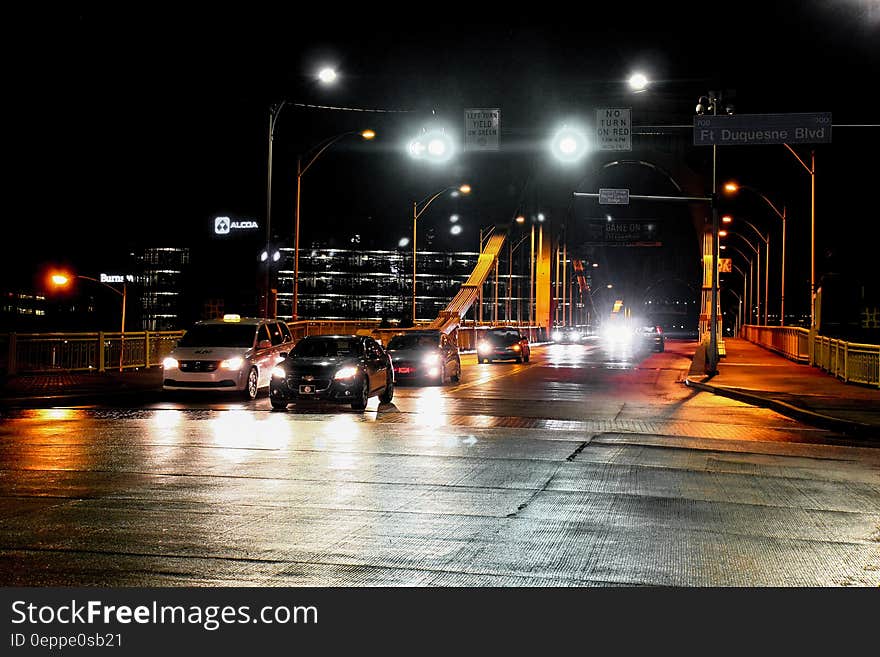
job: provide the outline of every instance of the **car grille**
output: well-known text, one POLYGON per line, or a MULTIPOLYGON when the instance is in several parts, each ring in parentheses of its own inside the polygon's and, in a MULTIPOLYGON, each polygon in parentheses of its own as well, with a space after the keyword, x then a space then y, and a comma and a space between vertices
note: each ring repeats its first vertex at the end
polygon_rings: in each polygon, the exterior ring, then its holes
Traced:
POLYGON ((212 372, 217 370, 220 361, 179 361, 179 370, 183 372, 212 372))
POLYGON ((310 378, 310 377, 297 374, 292 374, 287 377, 288 386, 298 389, 299 385, 309 385, 313 386, 318 390, 322 390, 330 386, 330 380, 325 378, 310 378))

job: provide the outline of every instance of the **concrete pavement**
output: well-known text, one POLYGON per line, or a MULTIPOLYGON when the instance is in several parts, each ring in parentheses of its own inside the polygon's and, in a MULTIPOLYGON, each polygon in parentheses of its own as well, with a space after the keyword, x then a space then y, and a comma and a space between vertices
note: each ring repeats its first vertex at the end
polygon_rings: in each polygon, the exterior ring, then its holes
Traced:
POLYGON ((711 376, 703 374, 696 361, 686 381, 688 386, 757 406, 765 407, 808 424, 864 438, 880 438, 880 390, 844 382, 814 367, 796 363, 743 339, 725 337, 726 355, 719 362, 717 375, 711 376))

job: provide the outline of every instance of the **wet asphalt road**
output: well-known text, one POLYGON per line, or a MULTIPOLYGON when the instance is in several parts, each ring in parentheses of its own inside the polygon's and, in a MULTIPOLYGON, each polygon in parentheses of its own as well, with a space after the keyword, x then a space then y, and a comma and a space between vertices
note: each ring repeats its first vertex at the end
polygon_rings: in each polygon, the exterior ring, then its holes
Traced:
POLYGON ((286 413, 271 412, 265 393, 253 402, 211 397, 166 398, 159 394, 105 405, 16 410, 3 416, 0 432, 0 585, 202 586, 543 586, 547 585, 798 586, 880 586, 880 450, 866 448, 768 411, 683 387, 694 344, 670 341, 664 354, 607 353, 597 343, 535 347, 530 364, 478 364, 467 355, 461 384, 444 387, 398 386, 392 405, 372 399, 365 413, 342 406, 293 407, 286 413))

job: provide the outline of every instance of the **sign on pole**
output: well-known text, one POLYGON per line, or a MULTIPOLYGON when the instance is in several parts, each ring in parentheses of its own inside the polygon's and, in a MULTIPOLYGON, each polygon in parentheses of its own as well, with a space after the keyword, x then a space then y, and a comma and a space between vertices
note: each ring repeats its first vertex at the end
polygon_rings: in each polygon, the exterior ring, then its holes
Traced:
POLYGON ((728 258, 718 258, 718 269, 719 273, 732 273, 732 259, 728 258))
POLYGON ((694 117, 694 145, 746 145, 769 144, 808 144, 831 143, 832 121, 830 112, 820 113, 761 114, 725 115, 702 115, 694 117))
POLYGON ((600 150, 621 151, 632 151, 632 135, 631 108, 604 108, 596 110, 596 121, 597 143, 600 150))
POLYGON ((464 115, 465 151, 499 151, 500 118, 500 109, 477 109, 466 109, 464 115))
POLYGON ((600 204, 621 205, 629 205, 629 189, 601 188, 600 187, 599 192, 598 200, 600 204))

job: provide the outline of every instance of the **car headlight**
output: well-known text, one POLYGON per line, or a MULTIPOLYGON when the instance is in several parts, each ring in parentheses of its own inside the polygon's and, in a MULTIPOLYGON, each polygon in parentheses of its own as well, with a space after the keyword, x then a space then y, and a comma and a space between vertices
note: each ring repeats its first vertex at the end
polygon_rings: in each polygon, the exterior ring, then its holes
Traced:
POLYGON ((511 346, 514 351, 519 351, 521 348, 522 347, 518 344, 516 344, 511 346))
POLYGON ((552 338, 554 341, 558 341, 562 340, 563 336, 561 332, 557 331, 552 334, 552 338))
POLYGON ((437 364, 440 359, 439 354, 433 353, 435 354, 429 354, 424 357, 423 362, 426 365, 430 365, 437 364))
POLYGON ((281 367, 276 366, 271 370, 271 374, 272 378, 282 378, 282 379, 286 377, 286 371, 281 367))
POLYGON ((179 367, 178 361, 174 358, 170 357, 166 357, 163 361, 163 369, 175 369, 179 367))
POLYGON ((478 344, 478 351, 481 353, 486 353, 490 352, 492 348, 490 344, 487 342, 483 342, 478 344))
POLYGON ((338 380, 349 379, 355 377, 358 373, 358 369, 353 366, 348 366, 340 369, 334 374, 334 379, 338 380))
POLYGON ((220 366, 221 369, 233 370, 233 371, 241 369, 244 363, 244 359, 240 357, 235 357, 221 361, 220 366))

